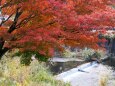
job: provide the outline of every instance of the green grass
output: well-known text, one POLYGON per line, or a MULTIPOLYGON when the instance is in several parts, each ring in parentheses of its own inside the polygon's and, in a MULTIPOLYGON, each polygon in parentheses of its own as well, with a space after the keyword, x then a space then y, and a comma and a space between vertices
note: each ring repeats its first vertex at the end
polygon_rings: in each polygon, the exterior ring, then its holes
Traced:
POLYGON ((61 81, 56 80, 52 74, 47 70, 49 69, 45 67, 44 63, 41 63, 36 60, 32 61, 30 65, 31 66, 27 66, 21 65, 18 57, 14 58, 3 57, 5 58, 1 60, 0 63, 0 86, 70 86, 70 84, 66 83, 65 83, 61 81))

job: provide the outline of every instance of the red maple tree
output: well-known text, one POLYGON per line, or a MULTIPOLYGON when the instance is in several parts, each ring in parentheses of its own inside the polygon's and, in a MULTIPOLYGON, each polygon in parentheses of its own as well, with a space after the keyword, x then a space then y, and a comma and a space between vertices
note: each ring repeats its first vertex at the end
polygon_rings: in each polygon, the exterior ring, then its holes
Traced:
POLYGON ((59 49, 62 50, 63 45, 76 46, 83 47, 87 46, 88 47, 96 48, 98 47, 97 42, 99 41, 97 37, 98 33, 97 32, 93 33, 92 30, 96 30, 101 29, 105 30, 106 29, 115 27, 115 9, 113 8, 115 4, 110 0, 0 0, 1 7, 1 11, 0 18, 1 16, 0 31, 0 57, 9 50, 18 48, 20 52, 36 52, 42 55, 49 56, 53 55, 55 49, 59 49))

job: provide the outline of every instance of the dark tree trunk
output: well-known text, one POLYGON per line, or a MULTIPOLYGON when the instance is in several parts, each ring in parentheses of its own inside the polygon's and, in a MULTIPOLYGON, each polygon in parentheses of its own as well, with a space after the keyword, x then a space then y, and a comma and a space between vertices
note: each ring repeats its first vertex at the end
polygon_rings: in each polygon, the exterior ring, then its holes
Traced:
MULTIPOLYGON (((11 25, 8 30, 8 33, 12 33, 16 28, 17 30, 16 26, 17 28, 17 23, 20 16, 23 12, 22 12, 20 7, 18 8, 17 8, 15 17, 12 24, 11 25)), ((4 54, 10 49, 6 47, 4 47, 5 42, 5 38, 4 40, 1 36, 0 39, 0 60, 4 54)))
POLYGON ((0 41, 0 60, 4 54, 9 50, 8 48, 4 48, 4 44, 5 42, 1 36, 0 41))
MULTIPOLYGON (((22 13, 20 10, 20 8, 17 8, 15 17, 13 22, 10 27, 8 31, 8 33, 12 33, 16 28, 17 30, 16 25, 18 21, 18 19, 22 13)), ((5 40, 1 37, 0 38, 0 60, 4 54, 10 49, 5 47, 4 46, 5 40)))
POLYGON ((0 50, 0 61, 2 57, 9 49, 7 48, 3 48, 5 49, 0 50))

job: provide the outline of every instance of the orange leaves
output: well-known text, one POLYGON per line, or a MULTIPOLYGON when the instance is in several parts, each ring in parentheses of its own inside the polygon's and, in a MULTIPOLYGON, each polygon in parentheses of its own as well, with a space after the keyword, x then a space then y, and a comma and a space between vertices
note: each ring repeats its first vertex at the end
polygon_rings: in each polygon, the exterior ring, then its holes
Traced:
POLYGON ((9 28, 13 21, 9 20, 8 21, 4 23, 4 27, 5 27, 9 28))
POLYGON ((0 28, 0 37, 4 39, 6 41, 10 41, 11 40, 13 36, 11 34, 7 33, 7 29, 9 28, 1 27, 0 28))
POLYGON ((7 34, 7 28, 3 27, 0 27, 0 36, 4 37, 2 36, 5 34, 7 34))
POLYGON ((77 46, 82 47, 93 47, 97 45, 98 39, 96 35, 94 34, 92 34, 92 37, 89 33, 88 35, 86 34, 81 34, 83 35, 78 35, 79 37, 76 41, 80 44, 77 46))
MULTIPOLYGON (((39 3, 39 8, 42 10, 44 10, 48 8, 49 6, 49 5, 48 1, 44 0, 42 0, 40 4, 39 3)), ((37 5, 36 4, 36 6, 37 6, 37 5)))
POLYGON ((0 2, 1 5, 5 4, 6 0, 1 0, 1 4, 0 2))
MULTIPOLYGON (((15 21, 8 21, 4 23, 5 27, 6 25, 10 26, 12 25, 14 30, 14 26, 15 26, 15 30, 10 34, 7 32, 9 28, 0 28, 0 36, 3 36, 4 40, 9 42, 7 44, 11 43, 11 47, 14 48, 18 48, 23 51, 36 51, 42 54, 50 56, 53 54, 55 48, 61 49, 61 46, 66 45, 84 47, 90 47, 97 48, 97 43, 98 41, 97 34, 92 32, 93 29, 104 29, 107 27, 115 27, 115 10, 110 7, 108 7, 107 2, 108 4, 107 0, 58 0, 12 0, 12 2, 10 2, 8 6, 2 9, 3 14, 8 15, 14 13, 12 17, 15 17, 15 21), (22 13, 19 17, 15 16, 16 14, 17 13, 22 13), (6 34, 2 34, 3 31, 6 34), (19 8, 18 12, 17 8, 19 8)), ((6 2, 7 2, 11 0, 7 0, 6 2)))
POLYGON ((7 29, 8 28, 2 27, 0 27, 0 31, 3 31, 7 29))

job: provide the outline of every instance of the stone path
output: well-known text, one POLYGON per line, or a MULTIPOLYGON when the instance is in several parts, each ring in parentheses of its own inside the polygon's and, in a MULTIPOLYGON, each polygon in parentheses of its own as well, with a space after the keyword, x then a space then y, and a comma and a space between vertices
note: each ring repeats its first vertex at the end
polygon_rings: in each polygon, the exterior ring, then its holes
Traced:
POLYGON ((84 60, 76 58, 60 58, 54 57, 56 58, 50 58, 49 60, 53 62, 61 62, 74 61, 84 61, 84 60))
POLYGON ((104 66, 105 65, 95 63, 91 64, 89 63, 85 63, 87 64, 84 64, 76 68, 70 70, 66 72, 64 72, 56 76, 57 79, 60 80, 64 81, 65 82, 70 82, 72 86, 99 86, 99 81, 103 78, 101 77, 106 77, 104 78, 108 77, 110 69, 109 71, 108 67, 104 66), (79 69, 81 70, 83 71, 79 71, 79 69))

